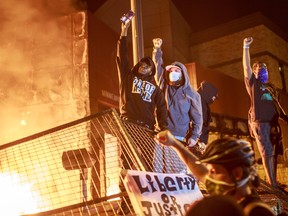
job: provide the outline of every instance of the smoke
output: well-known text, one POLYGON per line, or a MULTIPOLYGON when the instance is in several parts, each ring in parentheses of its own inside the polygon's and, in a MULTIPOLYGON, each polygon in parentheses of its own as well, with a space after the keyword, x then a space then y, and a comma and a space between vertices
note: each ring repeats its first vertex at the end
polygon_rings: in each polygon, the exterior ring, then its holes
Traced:
MULTIPOLYGON (((39 110, 34 109, 33 113, 38 113, 38 116, 26 109, 31 105, 55 102, 56 99, 61 100, 68 99, 71 86, 71 20, 67 15, 86 8, 85 1, 67 0, 10 0, 8 1, 0 1, 0 102, 1 108, 0 115, 1 119, 0 134, 0 144, 7 140, 7 136, 12 139, 18 138, 13 132, 13 128, 18 129, 23 113, 29 113, 30 118, 36 117, 32 120, 34 128, 45 128, 45 115, 50 115, 49 110, 45 113, 39 114, 39 110), (37 127, 41 120, 41 127, 37 127), (15 137, 11 138, 9 133, 15 137), (17 124, 16 128, 14 124, 17 124)), ((29 132, 33 131, 30 127, 29 132)))

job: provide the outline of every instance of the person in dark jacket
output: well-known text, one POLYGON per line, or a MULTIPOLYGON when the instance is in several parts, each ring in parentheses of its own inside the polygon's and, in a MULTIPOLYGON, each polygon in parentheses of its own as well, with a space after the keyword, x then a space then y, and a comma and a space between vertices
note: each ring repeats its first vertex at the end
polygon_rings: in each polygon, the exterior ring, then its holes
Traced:
MULTIPOLYGON (((131 68, 129 63, 128 50, 127 31, 131 24, 131 20, 126 23, 127 24, 122 23, 121 30, 121 34, 117 44, 117 56, 116 60, 119 82, 119 89, 120 99, 119 103, 120 115, 124 121, 128 121, 147 128, 151 130, 166 130, 168 125, 167 118, 167 113, 166 104, 163 92, 161 90, 156 84, 154 76, 155 74, 155 65, 153 61, 150 57, 143 57, 135 66, 131 68), (157 124, 156 126, 155 114, 156 112, 157 124)), ((143 158, 146 163, 148 171, 153 171, 153 154, 144 152, 141 152, 143 158)), ((127 169, 131 169, 132 163, 127 156, 125 149, 123 147, 121 154, 122 164, 122 168, 127 169)), ((121 200, 121 207, 119 210, 118 215, 126 214, 130 210, 123 197, 121 200)), ((119 186, 122 192, 125 190, 122 179, 119 186)), ((141 149, 145 149, 147 148, 142 146, 141 149)))
POLYGON ((205 81, 202 81, 197 91, 200 94, 201 98, 202 109, 203 123, 201 134, 197 143, 194 147, 193 147, 189 149, 195 153, 197 152, 197 156, 201 155, 205 149, 206 144, 208 143, 209 133, 209 128, 211 121, 212 123, 212 118, 211 114, 210 105, 215 101, 218 96, 218 90, 214 85, 209 82, 205 81))
POLYGON ((122 24, 122 29, 120 39, 118 40, 117 53, 117 60, 116 60, 118 72, 119 82, 120 100, 119 104, 120 114, 123 119, 146 127, 152 130, 155 130, 155 122, 156 124, 154 113, 156 112, 157 123, 160 130, 166 129, 168 124, 167 121, 167 113, 166 104, 163 92, 161 90, 156 84, 154 77, 155 73, 155 65, 150 57, 144 57, 131 69, 129 62, 128 53, 127 31, 130 25, 130 21, 126 24, 122 24))

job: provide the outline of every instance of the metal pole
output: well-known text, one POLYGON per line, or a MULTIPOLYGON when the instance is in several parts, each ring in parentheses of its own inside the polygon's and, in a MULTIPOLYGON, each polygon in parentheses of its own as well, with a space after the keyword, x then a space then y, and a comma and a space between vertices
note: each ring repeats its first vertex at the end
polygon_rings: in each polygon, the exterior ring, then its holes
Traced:
POLYGON ((132 21, 132 34, 133 52, 133 56, 134 66, 142 58, 144 57, 143 39, 142 26, 142 17, 141 0, 131 0, 131 9, 135 14, 134 20, 133 18, 132 21))

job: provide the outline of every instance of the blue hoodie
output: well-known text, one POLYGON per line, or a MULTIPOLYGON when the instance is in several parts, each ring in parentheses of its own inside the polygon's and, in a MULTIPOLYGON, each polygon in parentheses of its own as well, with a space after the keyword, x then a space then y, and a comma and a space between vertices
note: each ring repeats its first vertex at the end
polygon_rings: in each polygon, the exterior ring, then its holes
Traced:
POLYGON ((201 133, 203 121, 202 114, 201 97, 198 92, 191 87, 189 78, 186 67, 182 63, 178 62, 171 63, 181 68, 184 78, 184 84, 177 88, 173 86, 168 85, 168 76, 167 72, 163 66, 162 51, 161 49, 154 49, 152 54, 152 58, 156 66, 156 70, 155 79, 157 84, 164 93, 167 105, 168 115, 168 128, 173 135, 176 136, 186 138, 187 141, 190 138, 197 140, 201 133))

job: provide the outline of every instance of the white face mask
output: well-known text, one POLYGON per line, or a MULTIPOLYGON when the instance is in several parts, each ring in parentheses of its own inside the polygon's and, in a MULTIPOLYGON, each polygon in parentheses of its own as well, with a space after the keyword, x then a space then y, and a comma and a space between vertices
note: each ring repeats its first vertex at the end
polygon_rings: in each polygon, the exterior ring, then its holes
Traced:
POLYGON ((171 82, 175 82, 181 79, 182 75, 182 73, 181 72, 171 71, 169 74, 169 81, 171 82))

